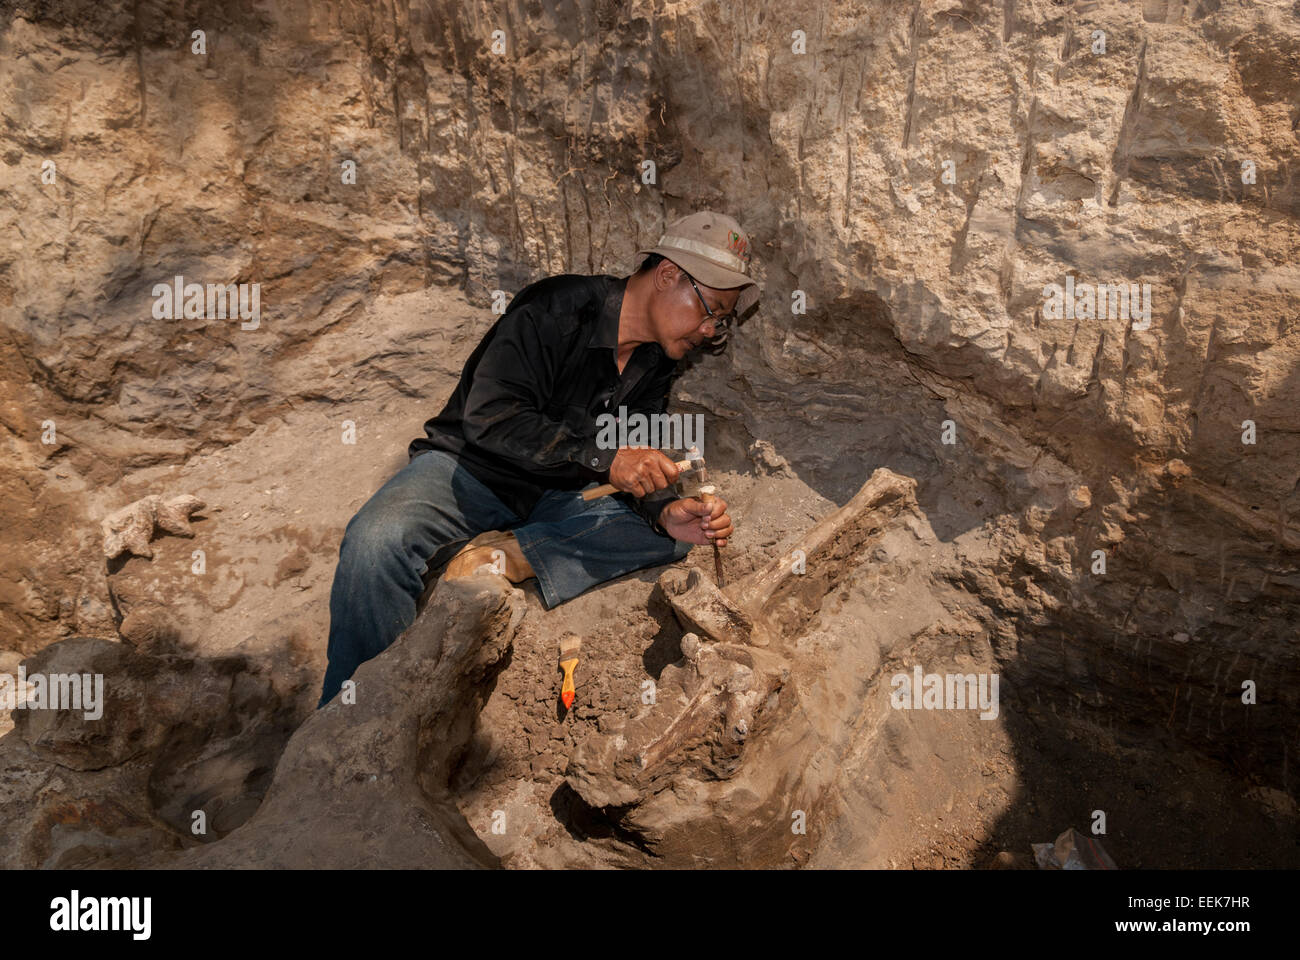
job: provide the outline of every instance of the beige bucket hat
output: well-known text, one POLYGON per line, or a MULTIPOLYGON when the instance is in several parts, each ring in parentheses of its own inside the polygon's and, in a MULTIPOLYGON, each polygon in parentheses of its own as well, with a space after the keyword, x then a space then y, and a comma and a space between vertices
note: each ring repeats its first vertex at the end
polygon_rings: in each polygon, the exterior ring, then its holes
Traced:
POLYGON ((742 317, 759 298, 759 286, 749 275, 751 252, 749 236, 733 218, 713 211, 700 211, 680 218, 669 225, 656 246, 638 251, 638 255, 659 254, 672 261, 705 286, 719 290, 742 287, 734 309, 737 317, 742 317))

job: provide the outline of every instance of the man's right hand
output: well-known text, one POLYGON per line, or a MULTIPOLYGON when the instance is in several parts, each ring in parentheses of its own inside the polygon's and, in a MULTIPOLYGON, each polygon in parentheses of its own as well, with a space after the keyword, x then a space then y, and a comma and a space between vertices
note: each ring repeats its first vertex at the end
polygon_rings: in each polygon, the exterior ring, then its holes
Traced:
POLYGON ((609 483, 619 490, 640 498, 671 485, 676 480, 680 470, 674 461, 657 449, 623 447, 618 450, 609 470, 609 483))

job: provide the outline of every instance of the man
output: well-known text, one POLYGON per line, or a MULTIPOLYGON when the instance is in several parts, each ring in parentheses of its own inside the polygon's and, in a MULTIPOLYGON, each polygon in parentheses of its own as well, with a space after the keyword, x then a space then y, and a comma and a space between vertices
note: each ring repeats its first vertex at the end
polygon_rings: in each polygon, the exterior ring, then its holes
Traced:
POLYGON ((679 474, 673 459, 650 448, 601 449, 596 418, 621 407, 648 416, 664 412, 678 360, 720 332, 756 302, 759 290, 749 275, 749 238, 732 218, 704 210, 675 221, 631 277, 564 275, 539 280, 518 293, 466 362, 458 385, 442 412, 424 424, 425 436, 410 443, 410 462, 372 496, 346 527, 330 600, 329 661, 318 708, 328 703, 360 664, 378 655, 414 621, 425 573, 471 537, 472 541, 449 562, 444 578, 463 576, 504 556, 504 576, 517 583, 535 576, 547 610, 605 581, 644 567, 680 561, 694 544, 725 546, 734 529, 721 497, 707 506, 695 498, 677 498, 670 488, 679 474), (586 502, 581 489, 608 482, 621 492, 586 502))

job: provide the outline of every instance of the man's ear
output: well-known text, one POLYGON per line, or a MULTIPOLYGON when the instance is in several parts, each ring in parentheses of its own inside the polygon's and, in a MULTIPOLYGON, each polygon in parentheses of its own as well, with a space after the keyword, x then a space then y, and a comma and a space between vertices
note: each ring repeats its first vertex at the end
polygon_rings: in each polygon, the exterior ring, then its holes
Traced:
POLYGON ((663 260, 659 266, 666 268, 666 274, 671 281, 666 290, 673 290, 684 281, 684 273, 680 267, 670 260, 663 260))

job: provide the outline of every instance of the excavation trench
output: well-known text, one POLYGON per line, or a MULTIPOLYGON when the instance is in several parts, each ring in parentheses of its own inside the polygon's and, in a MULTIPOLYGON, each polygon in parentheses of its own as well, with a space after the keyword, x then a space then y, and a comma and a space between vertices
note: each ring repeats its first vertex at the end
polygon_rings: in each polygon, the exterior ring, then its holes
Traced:
MULTIPOLYGON (((1296 857, 1296 814, 1286 767, 1290 716, 1285 616, 1292 600, 1284 583, 1252 620, 1259 642, 1243 646, 1242 606, 1230 607, 1220 575, 1195 575, 1179 557, 1164 557, 1149 531, 1180 522, 1212 522, 1173 469, 1137 485, 1124 502, 1129 518, 1162 518, 1116 537, 1109 503, 1090 504, 1084 479, 1043 449, 1033 461, 978 441, 951 457, 918 439, 916 417, 874 427, 894 443, 859 461, 910 461, 916 480, 884 469, 846 498, 844 458, 808 474, 840 499, 821 498, 784 466, 774 473, 749 436, 725 437, 717 446, 750 454, 718 475, 760 548, 728 559, 734 580, 718 596, 709 551, 698 548, 677 570, 644 572, 521 624, 511 670, 501 674, 453 784, 465 818, 507 866, 1031 866, 1030 843, 1050 841, 1068 827, 1096 833, 1122 867, 1289 865, 1296 857), (995 710, 896 704, 897 678, 918 673, 997 681, 995 710), (567 716, 557 709, 553 643, 568 628, 585 631, 577 705, 567 716), (1130 572, 1110 581, 1092 573, 1096 541, 1130 572), (1243 704, 1241 682, 1252 675, 1270 677, 1270 702, 1243 704), (804 573, 791 574, 797 549, 803 551, 804 573), (1006 509, 1015 494, 1028 505, 1006 509)), ((899 360, 877 382, 882 409, 925 410, 914 379, 899 360)), ((1277 551, 1244 545, 1238 561, 1283 565, 1277 551)))
MULTIPOLYGON (((1029 845, 1099 824, 1101 840, 1121 867, 1294 866, 1296 815, 1289 770, 1296 577, 1286 533, 1269 542, 1234 530, 1232 507, 1173 464, 1100 463, 1086 476, 993 416, 962 388, 917 365, 881 330, 856 342, 867 383, 750 382, 745 392, 716 389, 717 375, 687 372, 683 404, 715 412, 708 457, 740 531, 726 553, 727 588, 716 590, 711 552, 697 547, 681 565, 638 571, 546 612, 535 589, 488 576, 448 593, 431 568, 422 616, 400 641, 357 676, 385 694, 356 713, 311 710, 319 680, 309 639, 276 640, 274 628, 215 660, 189 659, 204 637, 160 600, 187 588, 165 571, 184 567, 194 540, 155 539, 155 559, 129 558, 108 573, 127 643, 63 641, 29 660, 28 667, 104 663, 119 697, 114 732, 28 712, 0 743, 14 786, 0 807, 7 830, 24 838, 6 854, 18 866, 258 864, 296 866, 371 864, 533 867, 596 866, 946 867, 1029 866, 1029 845), (919 674, 997 679, 996 711, 898 698, 898 679, 919 674), (559 706, 556 643, 568 631, 583 637, 574 710, 559 706), (1203 542, 1217 537, 1219 564, 1205 565, 1203 542), (944 421, 955 423, 959 444, 940 441, 944 421), (1258 703, 1241 702, 1245 680, 1259 687, 1258 703), (194 810, 206 812, 207 834, 192 833, 194 810), (335 827, 318 831, 304 810, 335 827), (1107 573, 1093 573, 1100 546, 1107 573)), ((262 467, 263 440, 206 468, 223 479, 262 467)), ((194 535, 220 559, 208 518, 198 517, 194 535)), ((332 564, 322 564, 314 587, 323 602, 332 564)))

